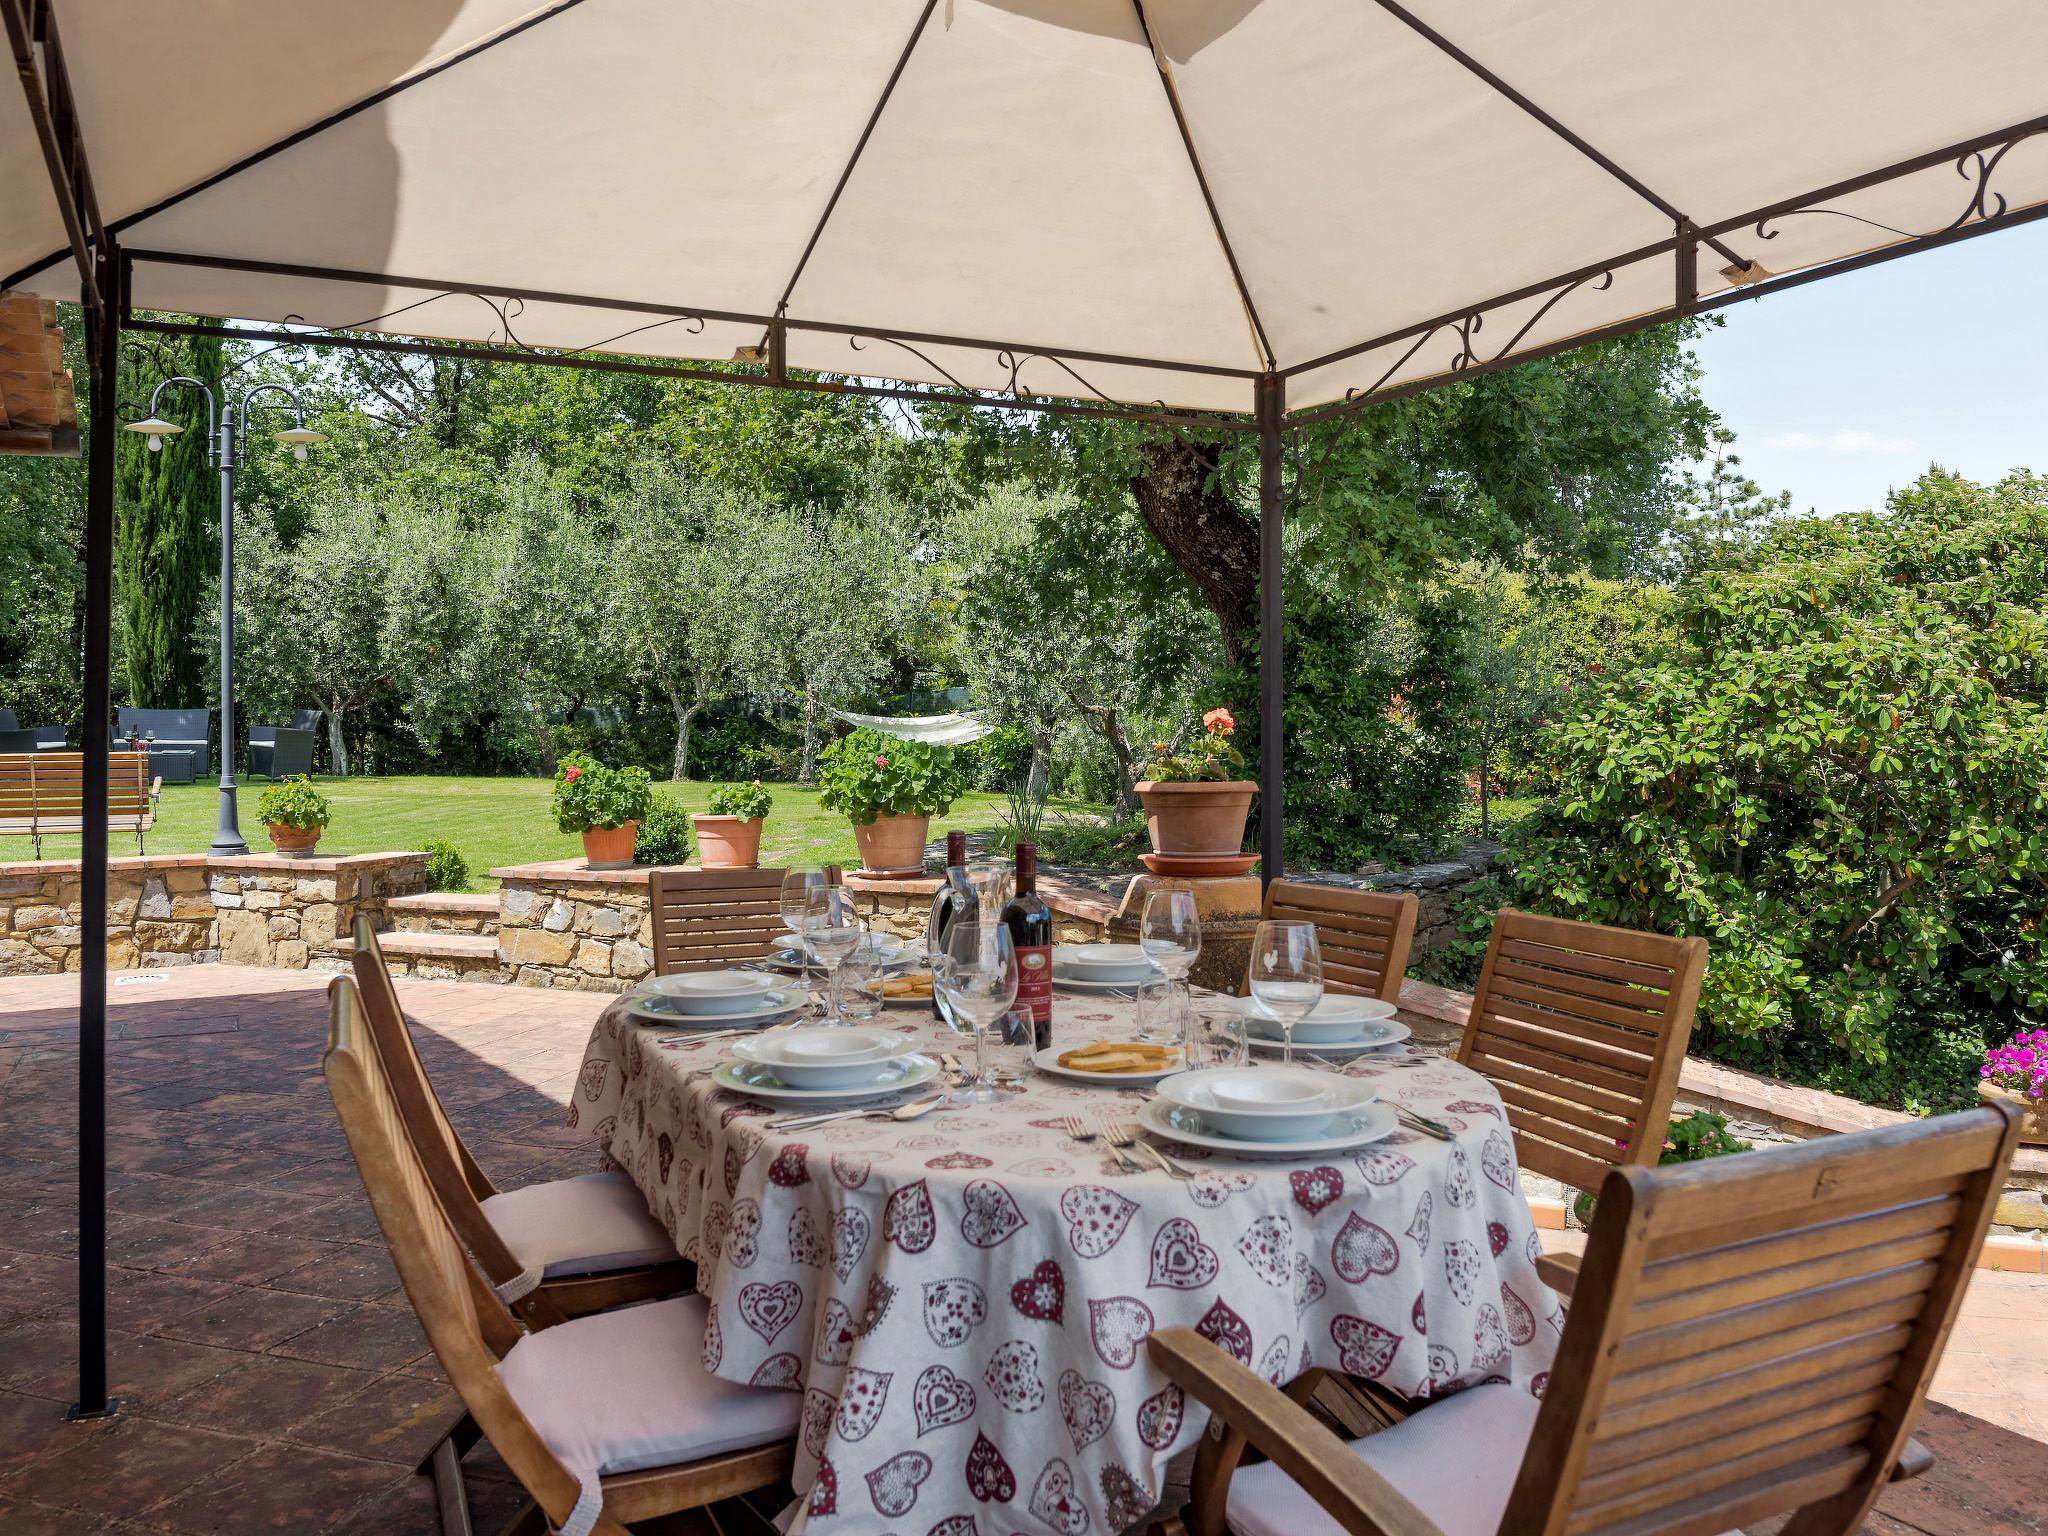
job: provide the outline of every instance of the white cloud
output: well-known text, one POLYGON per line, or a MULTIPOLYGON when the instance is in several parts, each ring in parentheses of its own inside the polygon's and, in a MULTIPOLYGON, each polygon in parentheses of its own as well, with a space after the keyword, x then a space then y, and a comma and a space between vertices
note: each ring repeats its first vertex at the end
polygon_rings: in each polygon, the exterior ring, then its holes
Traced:
POLYGON ((1842 429, 1822 437, 1802 431, 1779 433, 1765 439, 1765 445, 1775 449, 1797 451, 1823 450, 1838 455, 1868 454, 1901 455, 1916 452, 1916 445, 1912 438, 1895 435, 1882 435, 1863 429, 1842 429))

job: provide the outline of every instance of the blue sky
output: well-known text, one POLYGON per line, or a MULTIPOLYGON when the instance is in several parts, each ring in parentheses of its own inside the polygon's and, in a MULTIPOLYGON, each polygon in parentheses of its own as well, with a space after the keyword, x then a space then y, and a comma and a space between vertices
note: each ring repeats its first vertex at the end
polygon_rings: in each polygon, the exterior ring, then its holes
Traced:
POLYGON ((1880 505, 1889 487, 1911 482, 1933 461, 1974 479, 1991 480, 2018 466, 2048 471, 2048 293, 2048 222, 2042 220, 1725 309, 1727 323, 1697 341, 1705 398, 1735 433, 1743 467, 1766 491, 1791 490, 1794 510, 1842 511, 1880 505))

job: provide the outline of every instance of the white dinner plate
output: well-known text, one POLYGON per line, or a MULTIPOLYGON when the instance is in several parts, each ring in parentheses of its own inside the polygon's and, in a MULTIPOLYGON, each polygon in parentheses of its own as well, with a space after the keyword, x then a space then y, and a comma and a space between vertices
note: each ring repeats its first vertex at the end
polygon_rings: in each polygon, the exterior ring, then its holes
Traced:
POLYGON ((766 1025, 799 1011, 806 1003, 801 988, 792 986, 765 995, 762 1002, 747 1010, 715 1014, 681 1012, 670 1006, 658 995, 636 994, 628 1000, 628 1013, 639 1022, 683 1030, 722 1030, 766 1025))
POLYGON ((662 998, 662 1006, 680 1015, 721 1016, 751 1011, 765 995, 781 990, 784 985, 778 978, 756 971, 728 969, 646 977, 635 989, 637 994, 662 998))
POLYGON ((1079 1048, 1075 1046, 1054 1046, 1033 1052, 1032 1061, 1038 1069, 1052 1076, 1078 1081, 1106 1085, 1139 1085, 1152 1083, 1184 1070, 1179 1062, 1151 1070, 1114 1072, 1089 1072, 1059 1065, 1057 1058, 1066 1051, 1079 1048))
POLYGON ((1203 1124, 1199 1112, 1155 1098, 1140 1107, 1136 1119, 1144 1129, 1184 1145, 1245 1157, 1297 1159, 1345 1151, 1387 1137, 1399 1128, 1398 1117, 1391 1106, 1375 1102, 1342 1111, 1327 1132, 1314 1138, 1288 1141, 1254 1141, 1218 1136, 1203 1124))
POLYGON ((927 1083, 940 1074, 939 1062, 920 1053, 897 1057, 875 1082, 848 1088, 802 1090, 788 1087, 764 1068, 736 1060, 724 1061, 710 1075, 715 1085, 769 1104, 818 1105, 849 1103, 889 1097, 927 1083))
POLYGON ((1127 999, 1134 996, 1137 986, 1150 978, 1142 977, 1135 981, 1107 981, 1078 978, 1062 970, 1056 960, 1054 968, 1053 985, 1058 989, 1087 994, 1120 994, 1127 999))
POLYGON ((899 1058, 916 1052, 918 1043, 913 1036, 880 1030, 825 1026, 777 1031, 757 1036, 742 1036, 730 1042, 732 1054, 751 1065, 764 1068, 789 1087, 848 1090, 868 1087, 899 1058))
MULTIPOLYGON (((1333 1060, 1347 1059, 1372 1053, 1407 1041, 1412 1033, 1410 1026, 1394 1021, 1376 1021, 1367 1025, 1362 1037, 1354 1040, 1310 1043, 1297 1037, 1294 1047, 1297 1054, 1307 1053, 1333 1060)), ((1278 1038, 1269 1038, 1247 1031, 1247 1043, 1252 1051, 1277 1057, 1284 1052, 1284 1042, 1278 1038)))
MULTIPOLYGON (((890 970, 913 963, 914 958, 906 941, 891 935, 870 935, 863 943, 872 945, 883 967, 890 970)), ((765 963, 779 970, 797 972, 802 968, 799 950, 793 940, 785 936, 774 940, 765 963)), ((813 953, 810 967, 815 971, 823 972, 823 962, 813 953)))
POLYGON ((1132 985, 1157 972, 1140 945, 1100 943, 1078 945, 1061 944, 1054 947, 1053 959, 1055 968, 1086 979, 1132 985))

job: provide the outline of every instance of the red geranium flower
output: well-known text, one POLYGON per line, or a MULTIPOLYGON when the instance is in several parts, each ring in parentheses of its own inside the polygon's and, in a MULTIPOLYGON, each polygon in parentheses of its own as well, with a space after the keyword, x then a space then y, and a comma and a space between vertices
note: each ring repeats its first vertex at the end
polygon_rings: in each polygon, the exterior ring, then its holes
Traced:
POLYGON ((575 766, 571 766, 565 770, 565 782, 572 782, 579 778, 583 772, 582 768, 575 766))
POLYGON ((1235 722, 1230 711, 1224 707, 1217 707, 1202 715, 1202 723, 1205 729, 1226 734, 1234 732, 1235 722))
POLYGON ((878 754, 875 757, 875 763, 878 768, 886 768, 888 764, 888 760, 886 756, 878 754))

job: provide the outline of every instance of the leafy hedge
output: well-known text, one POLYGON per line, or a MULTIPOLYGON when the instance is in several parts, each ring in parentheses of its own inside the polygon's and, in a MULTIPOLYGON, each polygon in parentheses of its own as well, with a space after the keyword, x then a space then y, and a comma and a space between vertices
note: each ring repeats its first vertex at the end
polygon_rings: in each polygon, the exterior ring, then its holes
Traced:
POLYGON ((1678 642, 1666 655, 1577 691, 1574 706, 1544 733, 1541 752, 1553 809, 1516 843, 1511 893, 1518 902, 1580 918, 1708 936, 1712 951, 1695 1041, 1712 1054, 1883 1102, 1938 1109, 1967 1099, 1979 1051, 2048 1011, 2048 714, 2048 480, 2020 474, 1988 489, 1937 472, 1892 497, 1888 513, 1803 520, 1779 529, 1744 571, 1704 576, 1681 593, 1678 642))

